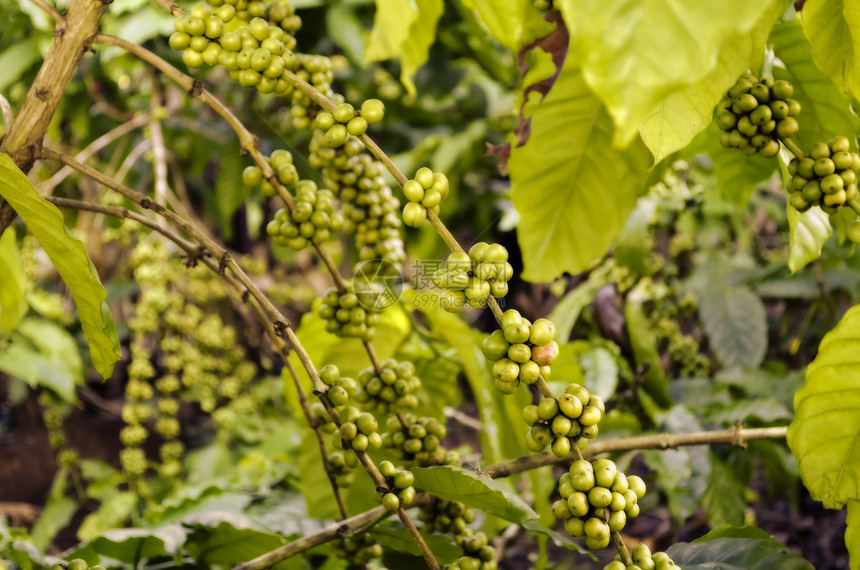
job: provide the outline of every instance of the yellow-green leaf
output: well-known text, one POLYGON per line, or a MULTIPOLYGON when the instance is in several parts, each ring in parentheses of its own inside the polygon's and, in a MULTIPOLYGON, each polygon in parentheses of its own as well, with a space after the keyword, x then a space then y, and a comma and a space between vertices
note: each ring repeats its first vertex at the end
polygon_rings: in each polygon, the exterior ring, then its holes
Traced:
POLYGON ((396 58, 400 58, 401 70, 401 81, 410 94, 415 94, 414 76, 418 69, 426 62, 429 49, 435 39, 436 25, 444 9, 443 0, 376 0, 376 11, 373 28, 367 38, 365 48, 365 63, 396 58))
POLYGON ((796 272, 810 262, 820 257, 823 246, 832 232, 829 216, 818 207, 814 207, 802 213, 797 212, 794 208, 787 204, 787 214, 790 230, 790 244, 788 266, 792 272, 796 272))
POLYGON ((616 127, 615 145, 626 146, 634 141, 644 119, 669 95, 701 82, 717 67, 723 50, 740 36, 749 35, 774 3, 743 0, 700 0, 693 2, 685 0, 560 0, 557 4, 561 10, 571 35, 571 57, 581 61, 586 82, 607 106, 616 127))
POLYGON ((795 419, 788 428, 787 439, 789 447, 797 460, 801 478, 813 498, 823 503, 826 508, 841 508, 847 501, 860 499, 860 416, 857 412, 860 408, 860 306, 854 306, 846 313, 834 329, 825 336, 819 347, 818 355, 807 368, 803 387, 794 394, 795 419))
POLYGON ((844 95, 853 93, 855 97, 860 95, 860 64, 856 54, 860 45, 860 7, 855 2, 839 0, 818 0, 805 3, 800 15, 804 33, 812 45, 812 54, 816 64, 837 86, 844 95))
POLYGON ((5 199, 25 222, 29 230, 38 241, 53 263, 75 300, 82 328, 89 344, 92 363, 102 377, 107 378, 111 375, 114 363, 121 358, 119 342, 110 310, 105 302, 106 292, 82 242, 71 235, 65 226, 63 216, 55 206, 42 198, 24 173, 20 171, 8 155, 0 154, 0 196, 5 199))
POLYGON ((540 12, 535 9, 531 0, 462 0, 465 6, 477 12, 480 19, 489 30, 503 45, 515 51, 537 38, 545 36, 552 30, 553 26, 544 20, 540 12))
POLYGON ((845 543, 849 553, 849 566, 850 570, 860 570, 860 501, 856 500, 849 500, 847 506, 847 526, 845 536, 845 543))
POLYGON ((666 156, 687 146, 699 132, 712 121, 712 111, 724 96, 729 87, 762 55, 768 33, 784 8, 784 0, 770 2, 770 9, 765 12, 750 33, 739 33, 725 42, 719 52, 716 66, 700 81, 668 95, 645 117, 640 128, 642 139, 654 155, 655 164, 666 156))
POLYGON ((512 186, 512 197, 519 214, 518 237, 525 262, 523 277, 532 282, 548 282, 565 272, 578 273, 604 254, 621 231, 644 185, 651 155, 639 138, 626 150, 615 150, 611 144, 613 129, 611 121, 601 102, 587 87, 574 57, 567 57, 557 81, 544 100, 537 106, 531 118, 531 136, 525 145, 512 148, 508 164, 512 186))
POLYGON ((23 264, 17 246, 14 228, 8 228, 0 238, 0 273, 3 277, 0 281, 0 336, 4 336, 15 330, 18 324, 27 312, 28 308, 26 297, 26 283, 23 271, 23 264))

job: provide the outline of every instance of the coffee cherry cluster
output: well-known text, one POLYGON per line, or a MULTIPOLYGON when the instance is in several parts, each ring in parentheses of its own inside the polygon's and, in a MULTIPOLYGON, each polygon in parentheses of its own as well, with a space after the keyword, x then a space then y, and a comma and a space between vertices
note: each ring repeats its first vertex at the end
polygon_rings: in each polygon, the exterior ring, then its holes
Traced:
POLYGON ((315 182, 308 180, 302 180, 297 183, 295 207, 291 211, 285 208, 279 209, 267 226, 267 232, 274 242, 298 251, 305 248, 309 243, 321 244, 329 240, 333 233, 343 228, 343 216, 335 210, 333 193, 326 189, 317 189, 315 182))
MULTIPOLYGON (((322 382, 328 386, 327 396, 332 405, 338 408, 345 406, 349 399, 354 396, 358 390, 358 383, 353 378, 340 376, 339 369, 333 365, 326 365, 319 371, 319 375, 322 382)), ((315 402, 322 408, 322 412, 327 420, 323 423, 328 423, 330 419, 327 412, 320 402, 315 402)))
POLYGON ((329 461, 336 484, 342 488, 347 488, 351 486, 354 481, 355 475, 355 469, 358 464, 357 456, 353 453, 334 452, 329 456, 329 461))
POLYGON ((168 41, 173 49, 182 50, 183 63, 195 69, 203 64, 212 65, 220 64, 229 72, 231 77, 245 87, 255 87, 262 93, 288 94, 294 90, 292 84, 282 77, 285 69, 295 69, 297 61, 289 46, 295 47, 295 38, 283 28, 270 24, 265 18, 253 17, 248 23, 231 32, 225 32, 225 23, 230 22, 236 15, 236 10, 229 4, 222 5, 213 12, 206 4, 198 4, 192 9, 192 13, 175 21, 175 32, 168 41))
POLYGON ((345 407, 340 413, 341 426, 333 433, 332 439, 334 447, 339 450, 350 449, 357 451, 377 450, 382 447, 382 439, 378 431, 378 422, 372 414, 360 412, 356 407, 345 407))
POLYGON ((397 416, 391 416, 386 422, 386 432, 383 436, 383 446, 392 451, 394 455, 405 463, 414 463, 419 466, 446 464, 447 450, 439 444, 447 434, 446 427, 435 418, 423 417, 417 418, 412 414, 404 414, 405 427, 397 416))
POLYGON ((747 156, 757 152, 766 157, 775 157, 780 150, 779 139, 787 139, 797 134, 799 126, 795 116, 799 114, 801 107, 799 102, 791 98, 794 86, 784 80, 773 81, 767 78, 759 81, 755 76, 749 75, 739 79, 727 93, 728 103, 723 111, 717 116, 717 125, 723 131, 720 136, 720 142, 724 147, 741 149, 747 156))
POLYGON ((786 186, 790 194, 789 203, 797 210, 802 212, 817 204, 827 213, 835 213, 846 201, 858 198, 857 174, 860 169, 860 155, 850 151, 850 142, 845 136, 838 136, 827 143, 818 143, 814 145, 808 157, 791 159, 787 169, 792 178, 786 186))
MULTIPOLYGON (((293 162, 292 154, 288 151, 284 149, 276 149, 266 159, 275 173, 280 183, 289 189, 294 189, 299 181, 298 172, 293 162)), ((259 167, 254 164, 245 168, 242 175, 243 183, 250 188, 254 188, 259 187, 263 195, 267 197, 273 197, 276 193, 275 188, 268 180, 264 180, 262 173, 259 167)))
POLYGON ((432 279, 435 285, 443 290, 439 301, 443 308, 450 312, 459 312, 466 304, 474 308, 483 308, 490 296, 503 297, 508 293, 508 282, 513 275, 513 268, 507 261, 508 255, 507 249, 498 244, 490 244, 479 242, 472 246, 467 254, 463 252, 452 252, 447 259, 445 266, 434 273, 432 279))
POLYGON ((657 552, 652 555, 649 548, 644 544, 640 543, 633 548, 632 555, 633 565, 625 565, 621 559, 620 555, 616 555, 614 560, 605 566, 603 570, 682 570, 680 566, 677 566, 665 552, 657 552))
POLYGON ((638 501, 644 496, 646 488, 643 480, 637 476, 627 476, 618 470, 613 461, 602 459, 592 462, 582 459, 572 463, 568 473, 563 474, 559 481, 558 489, 562 498, 552 504, 553 515, 558 519, 564 519, 565 532, 574 537, 585 536, 587 547, 594 549, 602 549, 609 545, 612 532, 620 532, 624 527, 628 518, 635 518, 640 512, 638 501))
POLYGON ((398 265, 406 259, 401 232, 401 221, 398 215, 400 204, 383 178, 384 167, 370 155, 362 141, 350 136, 344 145, 335 149, 326 146, 323 141, 324 132, 317 128, 311 141, 309 161, 312 166, 321 170, 323 186, 334 190, 341 202, 344 219, 344 228, 347 233, 354 236, 360 259, 364 261, 379 259, 398 265))
POLYGON ((605 410, 602 400, 594 395, 590 395, 587 389, 579 384, 571 383, 566 387, 565 392, 558 400, 552 397, 544 398, 538 405, 528 404, 523 411, 523 417, 526 424, 531 427, 526 438, 527 445, 532 452, 540 452, 549 445, 556 456, 564 457, 569 454, 573 445, 578 444, 583 448, 587 439, 591 439, 597 435, 599 422, 605 410))
MULTIPOLYGON (((334 76, 331 58, 319 55, 296 53, 297 68, 293 71, 297 77, 309 83, 316 89, 330 99, 334 99, 338 97, 330 86, 334 76)), ((320 108, 307 94, 295 88, 292 93, 289 115, 294 129, 307 130, 311 128, 313 123, 313 118, 320 108)))
POLYGON ((495 558, 496 554, 495 547, 489 546, 487 536, 482 532, 473 533, 471 529, 467 529, 465 533, 455 536, 456 541, 465 554, 451 564, 443 567, 448 570, 495 570, 498 566, 495 558))
POLYGON ((318 310, 318 315, 326 321, 325 326, 326 331, 341 337, 358 338, 368 341, 375 336, 375 326, 379 321, 379 313, 373 309, 374 303, 360 303, 359 295, 352 288, 352 280, 347 282, 348 291, 340 294, 336 288, 332 288, 326 291, 318 310))
POLYGON ((457 501, 448 501, 434 497, 431 501, 421 507, 418 519, 425 524, 425 528, 438 533, 449 533, 455 536, 463 534, 467 531, 468 525, 474 522, 476 518, 476 514, 474 510, 457 501))
POLYGON ((534 324, 522 317, 518 311, 509 308, 502 316, 502 330, 496 330, 482 342, 482 352, 487 359, 492 362, 496 388, 504 394, 513 394, 521 382, 531 384, 535 382, 542 376, 546 379, 550 374, 550 366, 558 356, 559 351, 558 344, 553 340, 555 328, 552 322, 543 318, 537 319, 534 324))
POLYGON ((337 105, 331 113, 325 111, 317 113, 315 123, 316 128, 325 131, 323 141, 327 147, 336 148, 342 146, 350 136, 358 137, 365 133, 369 125, 381 121, 384 114, 384 105, 379 99, 369 99, 362 104, 361 110, 357 112, 353 105, 344 102, 337 105))
MULTIPOLYGON (((311 412, 316 423, 323 432, 330 434, 335 432, 337 428, 325 407, 321 402, 315 402, 311 404, 311 412)), ((328 396, 331 400, 331 395, 328 396)))
POLYGON ((416 491, 413 486, 414 481, 414 477, 410 470, 395 467, 393 463, 389 461, 382 461, 379 465, 379 471, 385 479, 386 486, 386 490, 378 492, 382 505, 389 511, 396 511, 401 505, 406 506, 410 505, 414 500, 416 491))
POLYGON ((441 202, 449 193, 449 183, 447 177, 442 173, 435 173, 428 168, 422 167, 416 173, 415 177, 407 181, 403 187, 404 194, 408 201, 402 212, 404 222, 411 227, 418 228, 426 221, 427 209, 431 209, 438 215, 441 202))
POLYGON ((393 359, 387 359, 381 363, 381 369, 379 373, 371 366, 358 373, 358 382, 361 388, 355 397, 365 410, 382 415, 390 413, 401 413, 417 408, 419 402, 416 393, 421 386, 421 381, 415 373, 415 366, 410 361, 398 362, 393 359))
POLYGON ((371 559, 381 557, 383 553, 383 548, 370 533, 364 533, 357 536, 347 537, 338 539, 333 542, 333 547, 335 555, 352 565, 359 566, 365 566, 371 559))
POLYGON ((236 19, 245 22, 254 17, 260 17, 266 19, 270 24, 281 28, 290 35, 291 41, 286 45, 290 49, 294 49, 296 41, 292 37, 302 24, 300 17, 296 14, 291 4, 286 1, 264 2, 256 0, 207 0, 208 5, 219 9, 223 6, 229 6, 234 9, 236 19))

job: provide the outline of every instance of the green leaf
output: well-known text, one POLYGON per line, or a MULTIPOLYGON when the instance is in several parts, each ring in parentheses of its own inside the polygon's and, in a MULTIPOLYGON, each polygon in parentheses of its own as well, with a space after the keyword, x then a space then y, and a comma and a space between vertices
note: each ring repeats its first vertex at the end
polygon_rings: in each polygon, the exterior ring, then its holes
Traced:
POLYGON ((757 184, 771 177, 777 168, 777 163, 758 154, 748 156, 737 149, 723 147, 719 142, 719 131, 714 123, 706 132, 707 139, 708 153, 713 161, 717 184, 717 191, 725 198, 742 208, 746 206, 753 194, 757 184))
POLYGON ((111 375, 114 363, 121 358, 119 342, 110 310, 104 302, 106 294, 95 269, 88 257, 83 243, 71 236, 64 224, 63 216, 55 206, 41 198, 29 180, 17 167, 8 155, 0 154, 0 194, 22 218, 30 231, 36 238, 51 260, 75 299, 82 327, 90 348, 92 363, 103 378, 107 378, 111 375))
POLYGON ((325 12, 326 18, 326 28, 332 41, 340 47, 352 62, 359 64, 365 60, 364 53, 364 29, 360 20, 353 9, 340 3, 335 3, 328 6, 325 12))
POLYGON ((515 523, 538 518, 537 513, 516 494, 505 487, 500 483, 482 475, 454 466, 433 467, 412 469, 415 480, 415 487, 445 500, 462 502, 468 506, 487 512, 505 520, 515 523))
POLYGON ((743 525, 745 513, 747 504, 744 498, 745 486, 742 481, 738 479, 733 469, 719 458, 716 454, 710 453, 711 470, 708 479, 707 489, 702 498, 702 505, 708 516, 708 524, 713 528, 727 524, 743 525))
POLYGON ((566 548, 587 556, 596 562, 598 560, 591 551, 575 542, 570 536, 565 533, 563 534, 552 529, 544 526, 533 520, 528 520, 523 522, 521 526, 527 530, 549 537, 556 546, 566 548))
POLYGON ((462 0, 465 6, 477 12, 480 19, 500 42, 511 50, 516 51, 535 39, 546 36, 554 27, 543 19, 541 13, 533 7, 531 0, 462 0))
POLYGON ((712 120, 712 111, 739 76, 761 57, 769 31, 784 9, 785 1, 768 2, 769 7, 749 33, 738 34, 722 45, 717 58, 717 65, 699 81, 667 96, 643 120, 640 131, 643 140, 655 157, 655 163, 672 153, 686 147, 712 120))
POLYGON ((236 143, 226 146, 219 159, 219 170, 216 178, 214 199, 226 240, 230 238, 232 234, 231 218, 248 197, 249 189, 242 181, 242 175, 245 165, 245 159, 241 156, 239 145, 236 143))
POLYGON ((39 352, 20 335, 16 335, 0 354, 0 370, 25 382, 33 388, 44 387, 50 388, 54 392, 65 402, 76 402, 75 387, 79 382, 64 366, 39 352))
POLYGON ((483 460, 489 463, 494 463, 510 457, 517 457, 528 453, 525 443, 525 426, 522 422, 522 409, 531 399, 530 393, 523 387, 513 395, 505 396, 496 390, 490 367, 481 351, 481 344, 485 335, 470 328, 459 316, 431 307, 425 313, 432 324, 434 334, 445 341, 456 350, 478 407, 478 413, 483 427, 480 434, 483 460))
POLYGON ((556 326, 556 339, 560 342, 565 341, 570 338, 571 333, 583 309, 592 303, 596 291, 605 284, 605 279, 596 278, 597 274, 592 273, 588 280, 566 294, 555 306, 548 317, 556 326))
POLYGON ((860 499, 860 414, 856 414, 860 406, 860 306, 854 306, 846 313, 834 329, 825 336, 819 347, 818 355, 807 368, 803 387, 794 394, 795 419, 788 428, 787 439, 789 447, 797 459, 801 478, 813 498, 824 503, 826 508, 841 508, 847 501, 860 499))
POLYGON ((615 356, 606 348, 601 346, 596 346, 579 354, 579 362, 584 374, 584 386, 593 394, 606 401, 614 395, 618 383, 619 369, 615 356))
POLYGON ((647 261, 653 247, 653 237, 649 231, 649 227, 657 208, 657 200, 647 197, 638 199, 637 205, 627 220, 613 248, 613 257, 620 266, 628 268, 639 276, 651 275, 647 261))
POLYGON ((285 538, 276 534, 248 528, 237 528, 228 522, 220 522, 215 528, 203 525, 193 527, 193 532, 185 546, 188 555, 198 563, 207 567, 218 566, 222 567, 233 566, 241 562, 247 561, 281 546, 286 542, 285 538))
POLYGON ((175 555, 180 553, 188 532, 179 524, 174 523, 158 527, 154 529, 140 529, 134 528, 109 530, 74 551, 68 558, 78 557, 88 560, 102 556, 110 558, 133 565, 137 565, 143 560, 168 555, 175 555))
POLYGON ((774 66, 773 73, 775 79, 784 79, 792 83, 794 90, 793 98, 801 103, 803 116, 802 127, 794 138, 804 149, 811 149, 812 145, 818 142, 826 141, 837 135, 848 135, 857 129, 857 117, 850 112, 850 102, 824 73, 812 61, 812 48, 804 35, 799 21, 792 20, 783 22, 774 27, 770 39, 773 45, 774 54, 781 60, 785 67, 774 66))
POLYGON ((0 282, 0 337, 5 336, 15 330, 17 326, 28 310, 28 305, 26 297, 26 282, 23 270, 23 264, 17 246, 14 228, 9 227, 0 238, 0 274, 3 278, 0 282))
POLYGON ((612 124, 601 103, 588 89, 573 57, 568 57, 552 90, 536 108, 531 118, 531 135, 526 145, 512 148, 509 163, 513 200, 520 217, 517 234, 525 263, 523 278, 535 282, 549 282, 565 272, 576 274, 603 255, 621 231, 628 216, 635 206, 637 197, 645 182, 650 154, 641 141, 636 141, 625 151, 611 148, 612 124))
POLYGON ((103 501, 97 510, 86 517, 81 524, 78 530, 78 538, 82 540, 94 540, 108 530, 121 527, 131 515, 136 508, 139 497, 137 493, 129 491, 117 491, 103 501))
POLYGON ((717 529, 693 543, 677 543, 666 551, 675 563, 687 570, 813 570, 813 566, 771 537, 763 536, 762 531, 746 527, 737 534, 749 535, 756 538, 728 536, 719 536, 727 533, 722 529, 717 529))
POLYGON ((813 207, 805 212, 800 213, 788 204, 786 204, 787 217, 789 224, 790 236, 788 267, 793 272, 798 271, 810 262, 820 258, 824 243, 828 240, 832 232, 829 216, 818 207, 813 207))
POLYGON ((849 553, 849 564, 850 570, 856 570, 860 569, 860 501, 856 500, 850 500, 847 504, 847 526, 845 536, 845 543, 849 553))
POLYGON ((26 71, 40 59, 39 40, 35 37, 31 37, 23 41, 16 42, 0 53, 0 92, 5 92, 6 88, 13 84, 21 78, 22 74, 26 71))
POLYGON ((84 385, 84 366, 74 337, 63 328, 53 322, 43 319, 27 318, 21 322, 17 332, 31 342, 39 353, 49 359, 54 365, 56 369, 64 371, 70 375, 78 385, 84 385))
POLYGON ((727 367, 738 366, 757 367, 763 360, 767 346, 767 320, 764 306, 760 298, 747 287, 743 286, 730 287, 725 281, 717 280, 709 283, 700 302, 700 314, 704 330, 708 336, 710 347, 723 365, 727 367))
POLYGON ((49 547, 59 531, 66 527, 71 520, 78 508, 78 502, 70 498, 62 496, 57 497, 49 496, 39 518, 31 530, 31 536, 34 544, 41 550, 45 550, 49 547))
POLYGON ((661 366, 656 337, 651 321, 646 314, 642 304, 649 298, 644 290, 647 286, 647 280, 642 280, 628 294, 624 310, 626 331, 631 343, 637 366, 648 366, 645 376, 643 385, 648 394, 662 407, 671 406, 672 400, 668 392, 668 381, 661 366))
POLYGON ((444 3, 440 0, 376 0, 376 11, 373 28, 368 35, 365 46, 365 64, 399 57, 401 65, 401 81, 411 95, 415 95, 416 91, 414 80, 415 73, 427 61, 429 49, 435 38, 437 23, 444 10, 444 3))
MULTIPOLYGON (((385 526, 377 526, 370 532, 384 548, 422 558, 422 554, 411 535, 405 528, 393 528, 385 526)), ((462 550, 447 537, 442 535, 434 534, 422 536, 439 563, 443 565, 452 563, 462 555, 462 550)))
POLYGON ((860 40, 860 14, 853 3, 840 0, 823 0, 805 4, 801 14, 802 29, 811 44, 813 58, 816 64, 835 84, 844 95, 860 96, 860 69, 856 54, 860 40))
MULTIPOLYGON (((624 0, 561 0, 557 4, 564 17, 571 35, 571 58, 581 61, 586 82, 606 105, 616 127, 615 145, 626 146, 635 140, 643 120, 669 95, 704 80, 717 66, 722 50, 740 37, 751 34, 764 15, 770 12, 776 2, 752 2, 737 0, 687 2, 682 0, 639 2, 624 0)), ((750 65, 747 61, 738 66, 735 76, 750 65)))

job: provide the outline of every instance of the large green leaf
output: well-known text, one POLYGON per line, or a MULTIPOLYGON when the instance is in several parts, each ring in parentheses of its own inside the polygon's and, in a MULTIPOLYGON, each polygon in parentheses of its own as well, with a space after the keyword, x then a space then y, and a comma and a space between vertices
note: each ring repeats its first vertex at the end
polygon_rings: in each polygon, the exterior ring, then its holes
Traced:
MULTIPOLYGON (((417 557, 422 557, 422 554, 411 535, 405 528, 394 528, 379 525, 370 532, 385 549, 403 553, 417 557)), ((432 534, 423 538, 439 563, 443 565, 450 564, 462 555, 462 550, 451 541, 447 536, 432 534)))
POLYGON ((737 476, 732 468, 712 452, 710 456, 711 470, 708 479, 707 489, 702 498, 702 505, 708 516, 708 524, 713 528, 727 524, 741 525, 744 521, 745 511, 747 504, 744 498, 745 485, 737 476))
POLYGON ((229 522, 222 522, 213 528, 207 525, 194 527, 193 532, 186 544, 185 549, 195 562, 210 567, 231 567, 240 562, 247 561, 282 546, 286 541, 284 537, 272 532, 265 532, 250 528, 237 528, 229 522))
POLYGON ((552 26, 543 19, 540 13, 534 8, 531 0, 463 0, 464 5, 477 12, 481 20, 498 40, 507 47, 515 51, 535 39, 546 35, 552 30, 552 26))
POLYGON ((758 296, 745 286, 729 287, 727 282, 718 280, 710 283, 705 288, 700 304, 700 313, 704 330, 708 336, 710 346, 720 362, 727 367, 738 366, 757 367, 764 358, 767 345, 767 323, 764 305, 758 296))
POLYGON ((429 49, 435 38, 437 23, 444 10, 443 0, 376 0, 376 12, 373 28, 366 39, 365 50, 365 63, 395 58, 399 58, 401 66, 401 81, 410 94, 415 94, 414 74, 427 61, 429 49))
POLYGON ((860 65, 856 54, 860 40, 860 15, 854 2, 839 0, 821 0, 806 3, 800 14, 804 33, 811 43, 813 57, 816 64, 836 85, 844 95, 853 93, 856 98, 860 92, 860 65))
POLYGON ((566 294, 555 306, 548 317, 556 326, 556 340, 560 342, 567 341, 583 309, 592 303, 596 291, 605 284, 605 279, 594 277, 598 274, 592 273, 587 281, 579 285, 574 289, 566 294))
POLYGON ((637 366, 648 366, 644 376, 644 388, 657 404, 664 407, 670 406, 672 402, 671 397, 668 392, 668 381, 661 366, 655 331, 643 308, 643 303, 649 298, 644 290, 647 286, 647 280, 642 280, 627 296, 624 311, 626 331, 632 346, 637 366))
POLYGON ((787 439, 790 449, 797 459, 801 477, 813 498, 824 503, 826 508, 841 508, 847 501, 860 499, 860 416, 857 412, 860 407, 860 306, 855 306, 846 313, 836 327, 823 338, 816 359, 807 367, 804 386, 794 394, 795 419, 788 428, 787 439))
POLYGON ((711 122, 713 109, 724 96, 727 90, 741 74, 751 67, 753 62, 760 58, 770 29, 785 7, 785 0, 780 0, 768 3, 769 9, 765 10, 757 23, 749 33, 737 34, 722 45, 717 58, 717 65, 698 82, 668 95, 643 120, 640 131, 643 140, 658 162, 668 155, 687 146, 694 137, 711 122))
POLYGON ((493 377, 488 363, 481 350, 481 344, 485 335, 472 329, 457 315, 431 308, 426 313, 432 324, 434 334, 443 339, 456 350, 464 369, 465 375, 477 404, 482 427, 480 434, 483 460, 489 463, 494 463, 510 457, 517 457, 528 453, 525 443, 526 426, 522 422, 522 408, 531 401, 531 394, 524 386, 513 395, 506 396, 496 390, 493 377))
POLYGON ((487 477, 459 467, 451 466, 438 466, 434 467, 412 469, 415 479, 414 485, 417 489, 426 491, 445 500, 462 502, 468 506, 487 512, 510 522, 517 523, 527 520, 536 519, 538 515, 515 493, 506 488, 502 484, 487 477))
MULTIPOLYGON (((750 2, 746 0, 717 0, 690 2, 682 0, 657 0, 634 2, 627 0, 562 0, 556 3, 563 14, 571 35, 572 58, 581 61, 587 83, 606 105, 617 129, 614 142, 625 147, 635 140, 642 122, 664 98, 687 87, 697 84, 716 68, 722 50, 740 37, 750 34, 765 14, 771 10, 776 1, 750 2)), ((737 75, 750 64, 738 61, 737 75)))
POLYGON ((175 555, 179 553, 186 539, 187 531, 182 525, 174 523, 151 529, 141 529, 133 528, 108 530, 102 535, 75 550, 69 557, 85 559, 93 565, 103 556, 136 566, 146 559, 169 555, 175 555))
POLYGON ((850 500, 847 504, 847 526, 845 536, 845 543, 849 553, 849 564, 850 570, 856 570, 860 569, 860 501, 856 500, 850 500))
POLYGON ((575 58, 568 57, 555 85, 531 116, 531 135, 526 145, 512 148, 509 163, 513 200, 520 217, 517 234, 525 263, 523 278, 535 282, 548 282, 565 272, 578 273, 604 254, 620 232, 645 182, 651 155, 639 139, 623 152, 611 147, 612 124, 601 103, 586 86, 575 58))
POLYGON ((717 190, 723 197, 743 208, 747 205, 754 192, 756 185, 772 176, 778 165, 772 159, 768 159, 758 154, 748 156, 737 149, 723 147, 719 142, 719 132, 714 123, 706 132, 708 153, 713 161, 717 184, 717 190))
POLYGON ((795 138, 807 151, 817 142, 826 141, 839 134, 848 135, 856 130, 858 118, 849 111, 849 101, 826 75, 812 61, 812 49, 798 21, 793 20, 780 23, 773 28, 770 40, 773 45, 774 54, 781 60, 785 67, 774 66, 773 71, 774 78, 789 80, 794 87, 793 97, 802 104, 802 126, 795 138))
POLYGON ((789 238, 789 252, 788 267, 792 272, 796 272, 807 264, 819 258, 824 244, 833 232, 829 216, 818 207, 813 207, 801 214, 787 203, 786 208, 790 231, 789 238))
POLYGON ((124 525, 135 509, 140 498, 137 493, 130 491, 115 491, 102 502, 98 509, 87 516, 82 522, 78 530, 78 538, 82 540, 94 540, 108 530, 118 528, 124 525))
POLYGON ((72 352, 68 354, 61 354, 44 353, 26 337, 16 333, 0 354, 0 370, 25 382, 33 388, 44 387, 49 388, 64 401, 71 403, 76 402, 75 386, 83 383, 83 376, 68 367, 65 361, 78 355, 76 345, 64 330, 57 327, 55 328, 66 336, 56 335, 51 337, 58 341, 57 347, 71 347, 72 352))
POLYGON ((677 543, 666 551, 675 563, 687 570, 814 570, 809 562, 795 554, 789 549, 759 530, 749 527, 739 529, 721 527, 692 543, 677 543))
POLYGON ((88 257, 83 243, 70 235, 64 224, 63 216, 55 206, 42 198, 28 179, 17 167, 8 155, 0 154, 0 194, 24 220, 30 232, 34 235, 53 263, 75 300, 82 327, 90 348, 93 365, 104 379, 111 375, 114 363, 121 358, 119 343, 110 311, 105 302, 106 294, 95 269, 88 257))
POLYGON ((28 305, 26 297, 26 284, 21 257, 18 251, 15 232, 13 228, 8 228, 0 238, 0 275, 4 275, 0 283, 0 336, 5 336, 15 329, 28 310, 28 305))

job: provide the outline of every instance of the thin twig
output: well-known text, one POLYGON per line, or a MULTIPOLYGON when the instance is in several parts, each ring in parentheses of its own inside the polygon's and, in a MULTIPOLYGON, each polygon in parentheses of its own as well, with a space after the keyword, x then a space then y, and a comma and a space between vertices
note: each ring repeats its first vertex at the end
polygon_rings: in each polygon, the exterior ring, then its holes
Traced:
POLYGON ((45 0, 31 0, 35 5, 47 13, 55 23, 55 29, 58 30, 65 28, 66 22, 64 16, 45 0))
MULTIPOLYGON (((119 125, 98 138, 78 153, 74 158, 80 162, 85 162, 94 155, 118 139, 126 135, 136 129, 143 126, 150 120, 150 113, 142 113, 119 125)), ((43 193, 49 193, 75 170, 65 165, 48 179, 38 184, 39 191, 43 193)))

